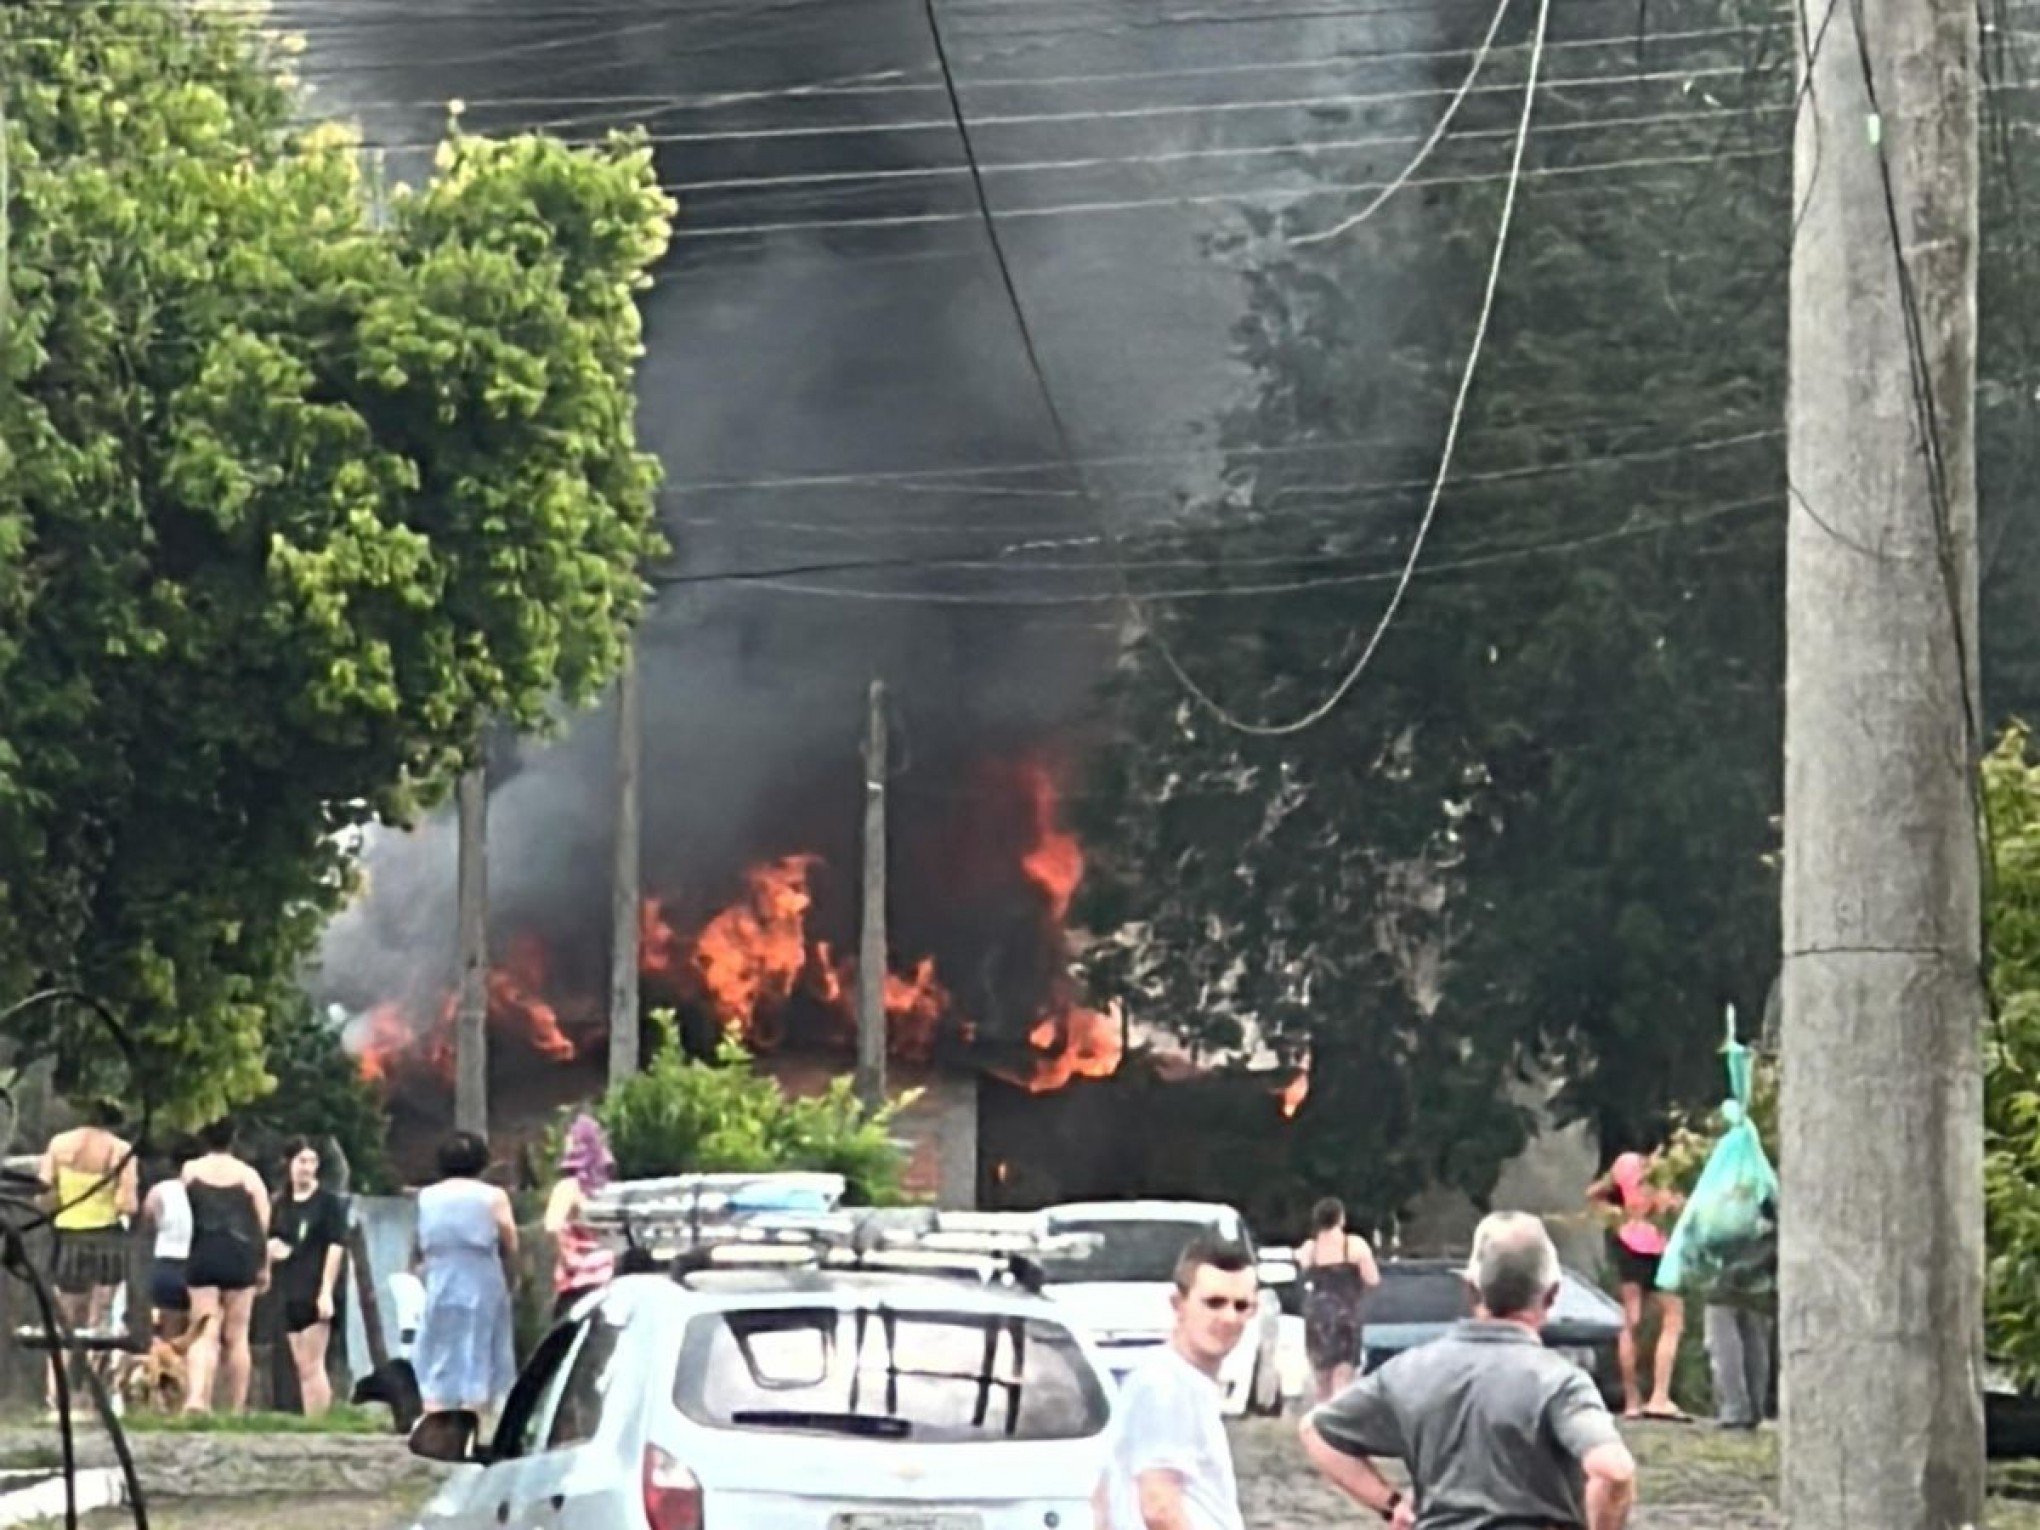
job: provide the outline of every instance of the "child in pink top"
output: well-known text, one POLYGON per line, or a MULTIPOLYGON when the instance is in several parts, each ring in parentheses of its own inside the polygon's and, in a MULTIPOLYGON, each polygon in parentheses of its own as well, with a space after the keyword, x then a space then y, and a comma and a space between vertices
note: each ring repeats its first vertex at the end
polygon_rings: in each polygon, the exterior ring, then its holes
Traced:
POLYGON ((615 1273, 615 1254, 584 1216, 588 1201, 612 1182, 615 1166, 603 1129, 589 1114, 578 1114, 568 1128, 560 1162, 563 1175, 550 1197, 544 1224, 556 1247, 554 1279, 556 1319, 564 1315, 583 1295, 607 1285, 615 1273))

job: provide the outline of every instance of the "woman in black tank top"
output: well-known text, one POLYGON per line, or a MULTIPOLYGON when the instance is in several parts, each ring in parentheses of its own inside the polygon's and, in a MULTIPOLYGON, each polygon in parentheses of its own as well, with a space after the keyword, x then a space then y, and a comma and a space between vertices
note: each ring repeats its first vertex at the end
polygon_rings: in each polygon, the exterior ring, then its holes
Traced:
POLYGON ((187 1285, 234 1291, 251 1290, 259 1281, 263 1264, 263 1245, 254 1204, 244 1187, 187 1183, 193 1222, 193 1244, 187 1267, 187 1285))
POLYGON ((185 1165, 182 1176, 192 1212, 192 1242, 185 1270, 194 1338, 188 1358, 186 1412, 210 1412, 215 1375, 225 1382, 227 1410, 238 1413, 245 1407, 250 1377, 249 1327, 256 1290, 264 1281, 268 1257, 266 1244, 270 1211, 268 1190, 255 1170, 232 1153, 234 1131, 229 1123, 218 1123, 199 1135, 204 1153, 185 1165))

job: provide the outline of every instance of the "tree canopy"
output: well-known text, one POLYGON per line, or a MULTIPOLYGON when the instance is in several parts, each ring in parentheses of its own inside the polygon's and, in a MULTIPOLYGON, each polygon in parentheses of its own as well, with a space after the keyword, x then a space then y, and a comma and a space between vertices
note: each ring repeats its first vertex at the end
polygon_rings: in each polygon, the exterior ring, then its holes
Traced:
MULTIPOLYGON (((1760 1014, 1777 960, 1776 815, 1781 809, 1786 284, 1791 228, 1791 23, 1745 0, 1696 0, 1619 27, 1609 6, 1557 8, 1552 39, 1567 85, 1542 92, 1496 306, 1454 466, 1407 600, 1355 691, 1317 725, 1278 739, 1235 732, 1185 693, 1161 647, 1204 689, 1250 721, 1295 718, 1332 690, 1380 617, 1419 521, 1492 252, 1528 49, 1507 33, 1478 91, 1415 187, 1339 238, 1304 244, 1294 236, 1337 222, 1321 195, 1246 227, 1233 246, 1250 301, 1237 348, 1253 379, 1247 402, 1220 423, 1226 483, 1166 535, 1201 559, 1208 600, 1153 602, 1116 688, 1119 728, 1092 828, 1109 839, 1089 922, 1115 932, 1093 967, 1100 986, 1220 1047, 1249 1029, 1316 1072, 1294 1139, 1297 1169, 1378 1217, 1440 1180, 1482 1197, 1531 1127, 1519 1082, 1556 1080, 1560 1115, 1592 1119, 1607 1149, 1653 1142, 1675 1102, 1715 1097, 1721 1006, 1760 1014)), ((2011 324, 1986 338, 1985 493, 2003 507, 2028 477, 2006 446, 2031 432, 2030 351, 2011 324)), ((2012 312, 2017 229, 2006 213, 2005 163, 1993 166, 1986 285, 2012 312)), ((2031 625, 1999 579, 1985 620, 2011 607, 1985 659, 2031 625)), ((1459 52, 1440 65, 1440 100, 1467 68, 1459 52)), ((1379 170, 1384 181, 1415 141, 1396 138, 1379 170)))
POLYGON ((495 142, 450 128, 429 181, 381 193, 349 128, 307 121, 288 72, 290 43, 225 10, 146 0, 83 0, 0 14, 0 69, 8 83, 9 226, 0 451, 0 977, 10 987, 58 978, 100 993, 130 1014, 167 1108, 189 1119, 261 1093, 264 1014, 285 1003, 320 926, 349 889, 348 831, 371 820, 407 820, 475 753, 485 719, 535 729, 555 696, 584 701, 614 672, 643 599, 642 562, 656 550, 656 462, 636 447, 634 373, 642 348, 636 295, 666 244, 671 211, 641 140, 577 147, 536 135, 495 142))

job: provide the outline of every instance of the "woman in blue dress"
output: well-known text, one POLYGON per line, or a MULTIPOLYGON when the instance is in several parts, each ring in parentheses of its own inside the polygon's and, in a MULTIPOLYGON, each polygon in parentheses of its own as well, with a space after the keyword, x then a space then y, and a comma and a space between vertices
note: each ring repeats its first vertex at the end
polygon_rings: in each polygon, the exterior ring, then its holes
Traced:
POLYGON ((505 1399, 515 1376, 511 1282, 519 1242, 508 1194, 480 1178, 490 1162, 487 1141, 474 1133, 454 1132, 437 1152, 441 1180, 419 1192, 414 1262, 425 1284, 426 1303, 413 1358, 423 1406, 427 1412, 465 1408, 487 1416, 505 1399))

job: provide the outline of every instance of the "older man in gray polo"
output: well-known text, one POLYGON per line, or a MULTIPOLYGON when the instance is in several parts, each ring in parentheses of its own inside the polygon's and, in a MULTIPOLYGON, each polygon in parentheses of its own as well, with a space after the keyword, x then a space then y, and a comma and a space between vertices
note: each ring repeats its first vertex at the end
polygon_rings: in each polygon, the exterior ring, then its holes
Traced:
POLYGON ((1551 1527, 1555 1530, 1624 1530, 1634 1498, 1635 1465, 1589 1375, 1542 1345, 1540 1332, 1559 1290, 1558 1256, 1540 1219, 1522 1213, 1496 1213, 1479 1224, 1466 1276, 1476 1295, 1477 1312, 1442 1339, 1399 1356, 1308 1415, 1301 1429, 1306 1452, 1319 1471, 1347 1494, 1402 1530, 1498 1530, 1502 1527, 1551 1527), (1369 1458, 1399 1458, 1408 1468, 1412 1486, 1406 1495, 1392 1487, 1369 1458))

